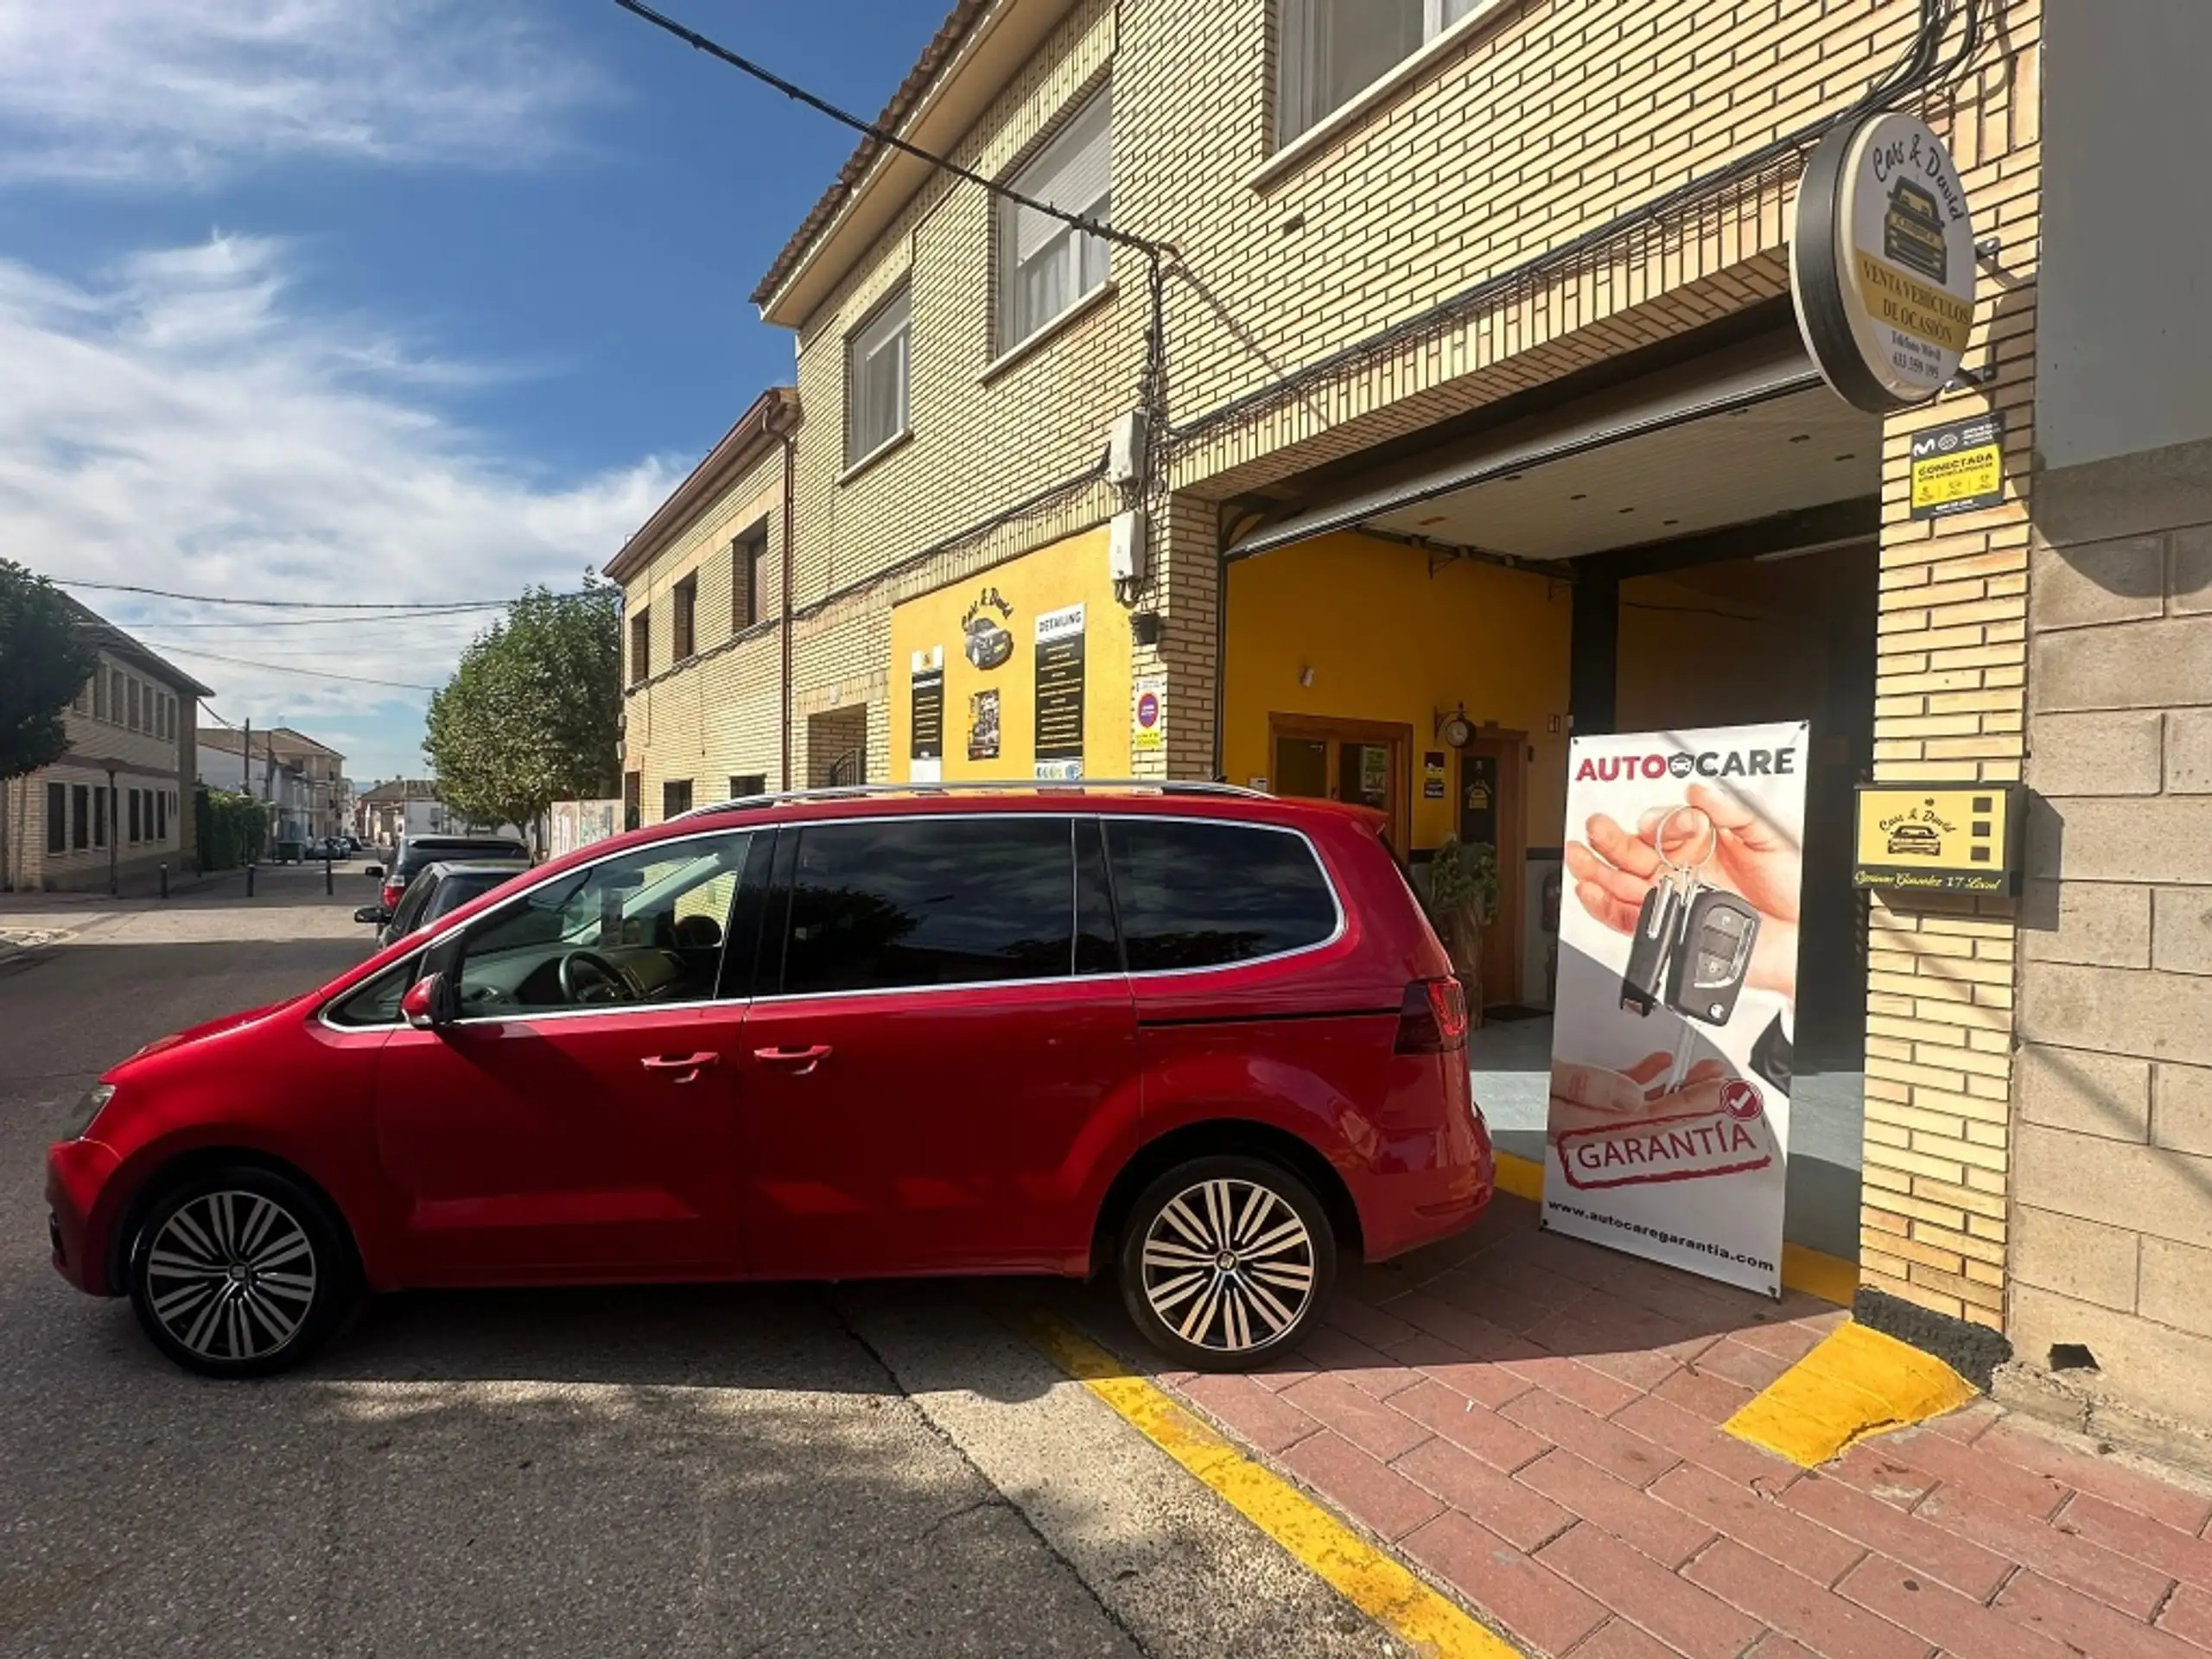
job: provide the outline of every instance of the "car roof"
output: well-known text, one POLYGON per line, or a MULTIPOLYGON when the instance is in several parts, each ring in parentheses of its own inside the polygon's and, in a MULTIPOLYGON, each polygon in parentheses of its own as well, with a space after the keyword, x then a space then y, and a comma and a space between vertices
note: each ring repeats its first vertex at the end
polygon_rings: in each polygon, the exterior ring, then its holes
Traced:
MULTIPOLYGON (((747 798, 694 810, 613 839, 625 845, 709 829, 945 814, 967 816, 997 812, 1163 817, 1265 823, 1287 827, 1354 824, 1375 834, 1388 829, 1389 814, 1363 805, 1300 798, 1283 798, 1233 785, 1171 782, 1084 780, 1063 785, 1020 782, 865 785, 747 798)), ((601 842, 589 849, 603 853, 611 843, 601 842)))
POLYGON ((514 860, 491 861, 478 860, 438 860, 424 867, 422 874, 435 873, 443 877, 460 875, 497 875, 504 879, 511 878, 517 871, 517 866, 524 861, 514 860))

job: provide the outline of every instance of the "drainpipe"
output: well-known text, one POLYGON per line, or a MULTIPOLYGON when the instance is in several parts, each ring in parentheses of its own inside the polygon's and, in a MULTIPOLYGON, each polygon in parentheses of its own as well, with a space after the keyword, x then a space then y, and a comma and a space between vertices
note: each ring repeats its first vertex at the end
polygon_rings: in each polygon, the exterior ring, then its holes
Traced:
POLYGON ((781 790, 792 789, 793 647, 792 635, 795 553, 794 533, 796 432, 788 425, 779 433, 784 452, 782 510, 782 568, 780 621, 781 677, 780 681, 781 790))
POLYGON ((117 784, 117 769, 110 766, 106 771, 106 788, 107 849, 110 854, 109 891, 111 897, 118 892, 118 836, 116 820, 117 784))

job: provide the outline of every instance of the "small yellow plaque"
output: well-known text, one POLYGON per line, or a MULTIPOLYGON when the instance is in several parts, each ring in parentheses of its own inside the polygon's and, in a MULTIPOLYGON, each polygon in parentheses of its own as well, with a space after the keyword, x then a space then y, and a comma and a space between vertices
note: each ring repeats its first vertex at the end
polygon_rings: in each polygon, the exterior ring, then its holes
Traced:
POLYGON ((2002 895, 2017 891, 2021 791, 2017 785, 1887 784, 1859 785, 1857 797, 1853 878, 1856 887, 1956 892, 2002 895))

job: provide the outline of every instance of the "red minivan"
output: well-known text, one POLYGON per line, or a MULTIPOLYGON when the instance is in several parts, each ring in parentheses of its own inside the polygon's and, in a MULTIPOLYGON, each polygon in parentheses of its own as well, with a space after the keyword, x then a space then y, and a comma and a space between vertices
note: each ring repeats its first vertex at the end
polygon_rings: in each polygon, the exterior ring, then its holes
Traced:
POLYGON ((1382 1259, 1468 1226, 1492 1192, 1491 1143, 1470 1093, 1461 991, 1373 812, 1206 785, 868 789, 733 803, 594 845, 518 877, 315 992, 156 1041, 108 1072, 87 1097, 80 1131, 48 1155, 54 1263, 86 1293, 130 1295, 150 1340, 187 1369, 230 1377, 283 1370, 327 1338, 360 1292, 418 1287, 1117 1271, 1128 1311, 1151 1341, 1185 1366, 1241 1368, 1298 1340, 1327 1297, 1341 1251, 1382 1259))

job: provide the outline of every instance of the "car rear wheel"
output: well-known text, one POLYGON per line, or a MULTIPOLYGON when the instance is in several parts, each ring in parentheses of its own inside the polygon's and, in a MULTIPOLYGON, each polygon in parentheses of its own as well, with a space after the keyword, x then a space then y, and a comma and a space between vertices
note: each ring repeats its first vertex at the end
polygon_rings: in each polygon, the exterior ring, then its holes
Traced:
POLYGON ((1217 1155, 1178 1166, 1153 1182, 1138 1198, 1122 1235, 1119 1275, 1125 1305, 1143 1336, 1177 1362, 1199 1370, 1235 1370, 1258 1364, 1294 1343, 1314 1322, 1333 1285, 1338 1248, 1326 1212, 1309 1188, 1283 1166, 1256 1157, 1217 1155))
POLYGON ((127 1281, 135 1312, 153 1344, 185 1370, 231 1379, 273 1374, 301 1363, 328 1339, 353 1300, 356 1281, 352 1258, 322 1203, 296 1182, 271 1170, 245 1166, 201 1172, 164 1191, 146 1211, 132 1243, 127 1281))

